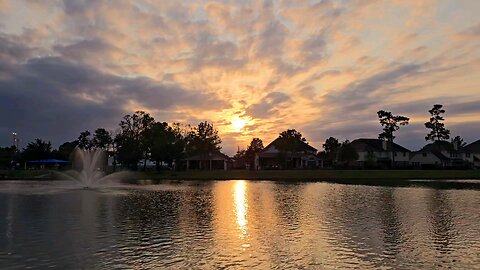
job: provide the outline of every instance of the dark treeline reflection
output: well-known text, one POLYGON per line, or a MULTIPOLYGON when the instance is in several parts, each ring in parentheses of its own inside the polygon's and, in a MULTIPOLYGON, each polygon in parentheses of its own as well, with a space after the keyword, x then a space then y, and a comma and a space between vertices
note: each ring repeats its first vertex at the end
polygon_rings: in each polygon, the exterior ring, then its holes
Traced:
POLYGON ((0 189, 0 209, 2 216, 0 223, 0 259, 2 267, 11 268, 37 267, 82 268, 260 268, 264 269, 319 268, 429 268, 461 268, 470 269, 479 264, 480 244, 480 215, 477 210, 480 200, 477 190, 469 190, 359 186, 321 183, 286 183, 241 181, 194 182, 122 188, 88 190, 59 187, 54 185, 17 187, 13 189, 0 189))

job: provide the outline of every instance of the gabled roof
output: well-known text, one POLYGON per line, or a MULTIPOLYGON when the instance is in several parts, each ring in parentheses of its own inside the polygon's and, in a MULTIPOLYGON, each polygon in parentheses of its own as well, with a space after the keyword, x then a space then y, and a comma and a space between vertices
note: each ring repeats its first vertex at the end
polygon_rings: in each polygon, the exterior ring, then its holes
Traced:
POLYGON ((437 151, 441 152, 442 151, 448 152, 452 152, 456 151, 459 152, 463 152, 464 147, 459 147, 457 148, 459 149, 455 150, 454 146, 451 142, 445 141, 435 141, 437 142, 430 143, 424 146, 421 150, 424 151, 430 151, 432 152, 437 151))
POLYGON ((460 161, 463 159, 459 158, 454 158, 445 156, 442 152, 456 152, 458 153, 463 152, 463 148, 460 147, 460 149, 456 151, 452 143, 451 143, 447 141, 436 141, 436 142, 428 144, 425 146, 420 150, 415 152, 415 154, 427 153, 431 153, 432 154, 442 161, 460 161))
MULTIPOLYGON (((387 152, 383 148, 383 140, 378 139, 374 139, 360 138, 361 139, 356 139, 351 142, 350 144, 354 147, 357 152, 366 152, 370 151, 375 152, 387 152)), ((404 147, 399 145, 400 144, 393 143, 393 151, 398 152, 411 152, 410 150, 404 147)), ((390 144, 388 144, 388 147, 390 147, 390 144)), ((388 151, 391 151, 390 148, 388 151)))
MULTIPOLYGON (((317 152, 318 150, 307 143, 299 140, 299 142, 298 140, 300 151, 298 152, 305 151, 310 151, 317 152)), ((280 140, 280 138, 277 138, 265 147, 264 150, 270 148, 268 147, 275 146, 277 149, 277 146, 280 140)))
POLYGON ((474 142, 469 144, 463 148, 469 152, 474 153, 480 153, 480 140, 478 140, 474 142))
POLYGON ((440 151, 436 150, 431 150, 431 153, 441 160, 444 161, 450 160, 450 158, 442 154, 440 151))

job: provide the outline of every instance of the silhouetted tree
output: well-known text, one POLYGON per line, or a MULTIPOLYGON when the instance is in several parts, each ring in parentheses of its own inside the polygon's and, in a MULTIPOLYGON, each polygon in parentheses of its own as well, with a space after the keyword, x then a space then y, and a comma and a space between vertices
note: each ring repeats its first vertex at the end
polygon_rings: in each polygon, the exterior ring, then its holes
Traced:
POLYGON ((106 129, 102 128, 98 128, 94 131, 92 143, 94 147, 99 149, 108 150, 110 147, 113 141, 113 139, 110 133, 106 129))
POLYGON ((294 129, 288 129, 288 130, 281 132, 279 136, 275 145, 279 151, 278 157, 278 161, 284 163, 284 168, 288 168, 288 153, 294 153, 303 150, 303 145, 306 141, 302 134, 294 129))
POLYGON ((398 115, 394 115, 390 112, 382 110, 377 112, 380 124, 383 128, 383 132, 379 134, 379 139, 387 141, 389 145, 390 151, 392 154, 392 167, 396 166, 395 165, 395 155, 393 149, 394 144, 393 144, 395 137, 394 132, 398 130, 401 126, 408 125, 409 121, 409 117, 398 115))
POLYGON ((144 160, 144 170, 145 168, 151 146, 153 143, 153 138, 149 136, 149 130, 155 122, 154 118, 147 113, 142 111, 138 111, 131 115, 125 115, 119 125, 121 130, 119 134, 116 135, 115 139, 115 143, 117 146, 117 150, 118 160, 123 164, 135 170, 138 169, 138 161, 143 158, 144 160))
POLYGON ((465 147, 467 144, 461 136, 458 136, 454 137, 451 141, 451 142, 453 145, 457 145, 459 147, 465 147))
POLYGON ((150 130, 153 141, 151 149, 151 158, 155 161, 156 165, 156 169, 159 170, 161 162, 167 162, 172 167, 173 162, 177 161, 183 157, 184 141, 180 131, 177 126, 171 127, 165 122, 156 122, 150 130))
POLYGON ((426 128, 432 130, 426 135, 425 139, 428 141, 442 141, 450 139, 450 131, 445 128, 445 124, 442 122, 445 120, 442 115, 446 112, 443 108, 443 105, 435 104, 429 112, 431 116, 428 122, 424 123, 426 128))
POLYGON ((52 152, 52 147, 50 142, 49 141, 47 142, 37 138, 32 142, 28 143, 28 145, 24 149, 22 154, 24 159, 27 161, 32 160, 48 159, 51 158, 52 152))
POLYGON ((306 140, 301 133, 297 131, 294 129, 289 129, 280 133, 280 134, 279 138, 282 139, 295 141, 299 141, 306 142, 306 140))
POLYGON ((17 150, 15 146, 10 146, 12 147, 0 147, 0 168, 10 168, 13 166, 14 166, 16 155, 17 150))
POLYGON ((203 154, 207 155, 209 153, 219 151, 221 150, 221 145, 220 147, 221 140, 215 127, 206 121, 198 124, 198 126, 192 131, 188 133, 186 138, 187 142, 187 152, 190 154, 203 154))
POLYGON ((323 147, 325 151, 325 155, 328 159, 333 161, 336 157, 338 151, 341 146, 341 143, 339 143, 338 139, 337 139, 333 137, 329 137, 325 142, 323 145, 323 147))
POLYGON ((302 149, 302 147, 301 147, 306 141, 302 134, 294 129, 288 129, 288 130, 281 132, 278 139, 277 143, 277 147, 286 152, 294 152, 298 151, 302 149))
POLYGON ((61 160, 69 160, 73 151, 74 151, 75 147, 77 147, 78 143, 78 141, 73 141, 69 142, 66 142, 59 146, 58 150, 56 154, 56 157, 61 160))
POLYGON ((243 169, 244 169, 246 164, 249 164, 249 162, 247 158, 246 152, 247 152, 246 150, 242 150, 238 149, 236 153, 233 157, 235 164, 243 169))
POLYGON ((246 163, 249 164, 250 168, 253 169, 254 169, 255 159, 256 154, 260 152, 264 149, 263 141, 259 138, 253 138, 250 144, 245 152, 246 163))
POLYGON ((349 167, 351 163, 352 162, 358 160, 359 156, 358 153, 348 140, 346 140, 346 141, 342 143, 342 145, 339 150, 338 155, 338 160, 344 163, 344 165, 348 166, 349 167))
POLYGON ((82 132, 81 132, 77 140, 78 142, 78 147, 82 149, 87 150, 91 149, 93 146, 92 140, 90 136, 92 136, 91 135, 90 131, 86 130, 82 132))

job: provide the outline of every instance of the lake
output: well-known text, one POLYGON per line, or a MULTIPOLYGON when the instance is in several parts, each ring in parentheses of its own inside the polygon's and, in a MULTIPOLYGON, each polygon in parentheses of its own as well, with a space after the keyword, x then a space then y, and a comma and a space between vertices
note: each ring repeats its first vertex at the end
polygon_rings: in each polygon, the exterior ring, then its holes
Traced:
POLYGON ((0 268, 5 269, 43 268, 54 267, 64 269, 122 269, 126 268, 145 269, 233 269, 246 268, 269 269, 470 269, 480 268, 480 190, 421 187, 393 187, 350 185, 316 182, 297 182, 247 181, 236 180, 198 182, 190 181, 152 185, 121 185, 92 189, 82 189, 63 181, 49 182, 0 182, 0 268))

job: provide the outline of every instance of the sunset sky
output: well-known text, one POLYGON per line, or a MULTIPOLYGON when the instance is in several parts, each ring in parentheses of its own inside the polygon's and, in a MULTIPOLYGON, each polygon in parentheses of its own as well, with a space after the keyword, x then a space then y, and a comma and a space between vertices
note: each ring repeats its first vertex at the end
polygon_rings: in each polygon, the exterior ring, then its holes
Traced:
POLYGON ((224 152, 232 155, 239 145, 243 149, 253 137, 260 137, 266 144, 286 128, 294 128, 303 133, 311 145, 321 150, 323 141, 331 135, 342 140, 363 137, 376 138, 381 129, 375 112, 382 109, 410 117, 412 122, 397 133, 397 142, 415 151, 425 143, 424 137, 427 132, 423 125, 428 119, 428 110, 436 103, 445 104, 446 125, 454 135, 460 135, 470 142, 480 138, 480 0, 459 0, 335 1, 196 1, 118 0, 112 1, 90 0, 0 0, 0 146, 10 145, 13 130, 19 133, 22 146, 37 137, 51 141, 56 146, 65 141, 75 139, 82 130, 100 127, 115 131, 122 116, 137 110, 145 110, 161 121, 196 124, 205 120, 212 122, 220 132, 224 152))

